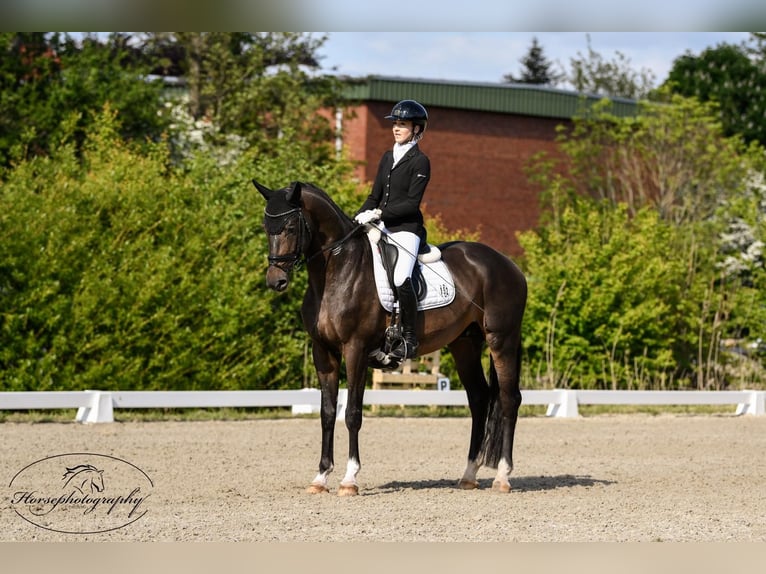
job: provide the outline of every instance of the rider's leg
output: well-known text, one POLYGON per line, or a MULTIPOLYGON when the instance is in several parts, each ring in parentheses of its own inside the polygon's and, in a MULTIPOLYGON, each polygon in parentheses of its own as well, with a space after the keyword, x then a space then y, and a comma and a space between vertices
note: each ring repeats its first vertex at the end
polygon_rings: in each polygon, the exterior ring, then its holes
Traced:
POLYGON ((394 243, 400 252, 394 272, 394 278, 399 304, 402 333, 405 343, 404 347, 396 347, 391 354, 396 358, 410 358, 415 357, 418 344, 416 333, 417 307, 417 299, 415 291, 412 285, 411 276, 416 260, 419 247, 419 239, 417 235, 407 232, 397 232, 391 234, 394 243))

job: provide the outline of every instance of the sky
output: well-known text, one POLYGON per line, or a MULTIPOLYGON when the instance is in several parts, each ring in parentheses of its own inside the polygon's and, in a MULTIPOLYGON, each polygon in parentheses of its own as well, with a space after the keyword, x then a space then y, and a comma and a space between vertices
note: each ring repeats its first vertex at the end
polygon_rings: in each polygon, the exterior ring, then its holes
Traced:
POLYGON ((738 44, 749 37, 749 32, 328 32, 326 42, 318 51, 323 71, 355 77, 375 75, 471 82, 502 82, 505 74, 519 75, 522 68, 520 61, 527 53, 536 36, 546 58, 554 65, 554 69, 570 68, 570 58, 588 54, 588 35, 591 48, 608 61, 616 59, 618 51, 628 58, 631 67, 637 71, 648 68, 654 75, 656 85, 663 83, 676 58, 687 52, 698 55, 705 49, 723 43, 738 44))

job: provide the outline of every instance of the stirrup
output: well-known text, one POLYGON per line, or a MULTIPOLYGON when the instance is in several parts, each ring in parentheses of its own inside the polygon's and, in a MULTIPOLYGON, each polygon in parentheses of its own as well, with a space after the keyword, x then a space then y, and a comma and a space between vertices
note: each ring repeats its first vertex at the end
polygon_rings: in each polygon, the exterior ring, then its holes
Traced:
POLYGON ((403 360, 415 358, 417 355, 417 343, 413 344, 403 339, 397 346, 393 348, 389 355, 392 358, 399 360, 403 360))

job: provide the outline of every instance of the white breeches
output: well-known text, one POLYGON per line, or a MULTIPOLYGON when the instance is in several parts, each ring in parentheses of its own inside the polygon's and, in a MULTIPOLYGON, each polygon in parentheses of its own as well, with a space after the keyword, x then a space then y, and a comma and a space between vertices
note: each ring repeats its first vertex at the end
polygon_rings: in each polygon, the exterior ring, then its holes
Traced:
POLYGON ((394 271, 394 283, 396 287, 401 286, 407 278, 411 277, 414 266, 417 260, 417 255, 419 250, 420 238, 415 233, 404 231, 390 233, 390 238, 392 242, 397 248, 399 253, 396 265, 394 271))

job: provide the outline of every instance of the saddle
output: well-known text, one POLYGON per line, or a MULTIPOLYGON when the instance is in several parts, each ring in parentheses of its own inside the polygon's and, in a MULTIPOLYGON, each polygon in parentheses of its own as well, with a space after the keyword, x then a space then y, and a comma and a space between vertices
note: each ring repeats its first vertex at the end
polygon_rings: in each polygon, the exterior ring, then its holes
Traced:
MULTIPOLYGON (((441 257, 441 251, 434 245, 424 244, 418 255, 418 261, 413 270, 412 281, 417 297, 419 310, 431 309, 449 305, 455 298, 455 287, 451 273, 441 257)), ((372 247, 374 272, 380 304, 391 313, 397 304, 393 277, 394 269, 398 256, 398 249, 390 240, 383 227, 369 226, 367 234, 372 247)))
MULTIPOLYGON (((382 346, 372 351, 368 358, 370 366, 386 370, 393 370, 400 367, 402 360, 393 356, 390 351, 403 340, 398 315, 398 305, 393 277, 396 261, 398 257, 398 250, 385 233, 385 227, 368 226, 368 238, 372 246, 374 274, 379 300, 384 309, 391 314, 391 321, 386 330, 382 346)), ((418 261, 413 270, 412 281, 417 297, 419 311, 448 305, 454 300, 456 292, 452 276, 441 256, 440 250, 436 246, 426 244, 418 255, 418 261)))

